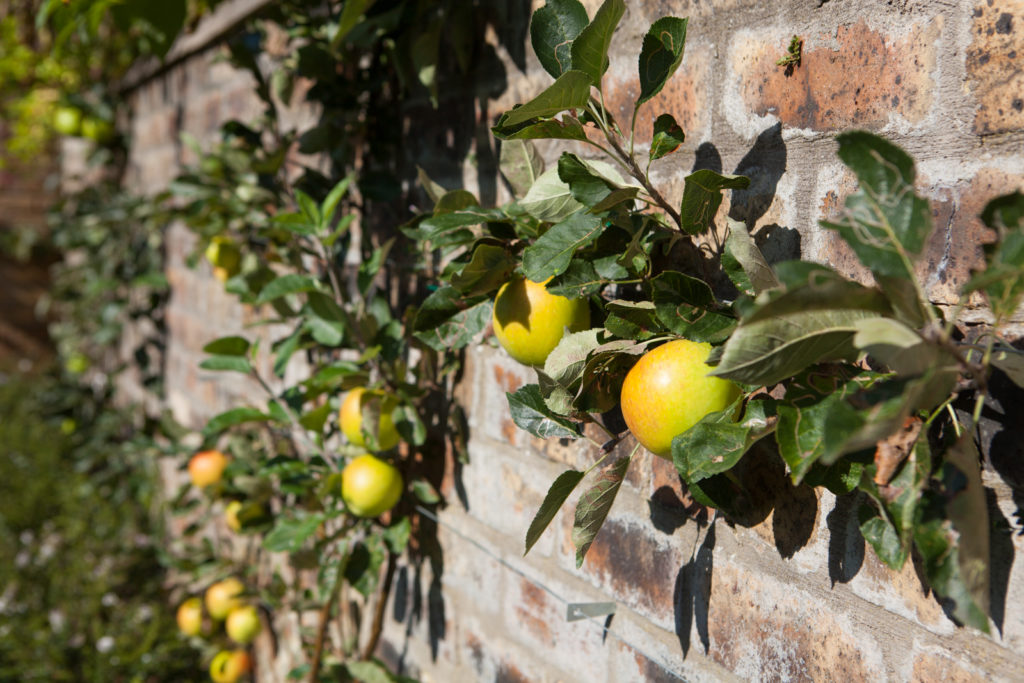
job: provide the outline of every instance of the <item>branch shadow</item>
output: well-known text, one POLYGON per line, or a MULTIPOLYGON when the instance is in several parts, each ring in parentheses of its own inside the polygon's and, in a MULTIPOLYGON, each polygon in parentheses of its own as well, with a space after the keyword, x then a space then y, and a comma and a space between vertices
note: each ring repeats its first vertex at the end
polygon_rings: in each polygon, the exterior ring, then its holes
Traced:
POLYGON ((691 559, 682 567, 677 575, 674 589, 675 631, 685 658, 691 648, 691 635, 695 624, 698 637, 706 655, 709 650, 710 644, 708 624, 711 589, 716 527, 713 520, 708 528, 704 538, 691 559))

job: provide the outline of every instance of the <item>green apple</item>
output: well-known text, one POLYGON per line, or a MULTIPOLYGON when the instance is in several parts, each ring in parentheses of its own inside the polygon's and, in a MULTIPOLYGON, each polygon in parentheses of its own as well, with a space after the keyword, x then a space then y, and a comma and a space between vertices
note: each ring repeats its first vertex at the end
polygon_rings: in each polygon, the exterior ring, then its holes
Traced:
POLYGON ((53 125, 57 133, 66 136, 78 136, 81 130, 82 118, 82 111, 76 107, 66 106, 58 106, 54 112, 53 125))
POLYGON ((205 256, 212 266, 215 277, 222 282, 237 274, 240 269, 241 255, 238 245, 230 237, 218 235, 212 238, 205 251, 205 256))
POLYGON ((374 391, 368 390, 364 387, 357 387, 348 392, 343 401, 339 412, 340 424, 342 431, 350 442, 358 446, 366 447, 362 426, 362 406, 372 397, 380 397, 380 416, 378 426, 377 437, 379 450, 388 450, 396 446, 400 440, 400 436, 391 417, 391 413, 397 405, 397 399, 381 391, 374 391))
POLYGON ((211 663, 209 673, 214 683, 235 683, 251 670, 251 660, 247 652, 241 650, 225 651, 217 653, 211 663))
POLYGON ((343 469, 341 493, 346 506, 352 514, 361 517, 377 517, 396 505, 400 498, 404 487, 401 475, 394 466, 369 454, 365 454, 354 459, 343 469))
POLYGON ((567 330, 571 332, 582 331, 590 327, 590 313, 587 299, 571 299, 549 293, 544 284, 520 278, 516 278, 502 286, 499 290, 494 303, 492 318, 494 332, 499 342, 512 358, 525 365, 543 366, 548 355, 558 344, 567 330))
POLYGON ((246 645, 252 641, 262 628, 257 608, 250 605, 233 608, 229 613, 225 623, 225 629, 229 638, 241 645, 246 645))

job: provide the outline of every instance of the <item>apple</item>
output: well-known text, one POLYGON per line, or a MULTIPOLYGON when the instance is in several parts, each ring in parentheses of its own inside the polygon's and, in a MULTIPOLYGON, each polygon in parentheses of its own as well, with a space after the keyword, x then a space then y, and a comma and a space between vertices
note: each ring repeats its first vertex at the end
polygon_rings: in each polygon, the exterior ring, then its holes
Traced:
POLYGON ((114 129, 112 125, 109 121, 91 116, 87 116, 82 120, 81 127, 81 135, 98 143, 105 143, 112 139, 114 135, 114 129))
POLYGON ((257 608, 250 605, 233 608, 229 613, 225 623, 225 629, 229 637, 238 644, 245 645, 252 641, 262 628, 257 608))
POLYGON ((391 413, 397 405, 397 399, 381 391, 369 390, 364 387, 358 387, 348 392, 343 401, 339 412, 340 424, 342 431, 350 442, 358 446, 366 447, 362 426, 362 406, 372 397, 380 397, 380 417, 378 425, 377 438, 379 450, 388 450, 396 446, 400 442, 400 437, 392 419, 391 413))
POLYGON ((211 662, 209 673, 214 683, 235 683, 251 670, 251 660, 249 654, 243 650, 237 650, 229 651, 225 650, 218 653, 211 662))
POLYGON ((199 635, 202 629, 202 601, 197 597, 193 597, 184 601, 179 607, 176 614, 177 623, 181 632, 188 636, 195 636, 199 635))
POLYGON ((576 332, 588 329, 590 325, 590 314, 588 302, 584 299, 571 299, 549 293, 544 284, 521 278, 515 278, 501 287, 495 299, 492 317, 494 332, 500 344, 512 358, 525 365, 542 366, 550 353, 559 343, 566 331, 576 332))
POLYGON ((240 531, 242 526, 241 522, 238 517, 239 512, 243 506, 242 502, 237 500, 233 500, 225 507, 225 522, 230 529, 236 532, 240 531))
POLYGON ((220 481, 224 470, 228 464, 229 458, 219 450, 209 450, 196 453, 189 461, 188 469, 193 485, 199 488, 204 488, 220 481))
POLYGON ((82 118, 82 111, 76 107, 66 106, 58 106, 54 112, 53 125, 57 133, 66 136, 77 136, 81 130, 82 118))
POLYGON ((230 577, 209 586, 205 594, 205 602, 209 615, 216 620, 222 620, 227 617, 231 610, 243 604, 237 596, 243 593, 245 588, 241 581, 234 577, 230 577))
POLYGON ((640 443, 651 452, 662 457, 671 458, 672 439, 687 430, 709 413, 726 409, 740 394, 739 388, 731 381, 707 375, 713 369, 705 363, 712 349, 711 344, 679 339, 664 344, 644 354, 626 376, 621 393, 621 409, 627 426, 640 443))
POLYGON ((360 517, 377 517, 395 506, 400 499, 404 486, 401 474, 394 466, 369 454, 364 454, 351 461, 343 470, 341 488, 342 498, 349 511, 354 515, 360 517))
POLYGON ((220 281, 224 282, 238 273, 240 269, 241 254, 238 245, 229 237, 219 235, 212 238, 205 251, 205 256, 212 266, 215 277, 220 281))

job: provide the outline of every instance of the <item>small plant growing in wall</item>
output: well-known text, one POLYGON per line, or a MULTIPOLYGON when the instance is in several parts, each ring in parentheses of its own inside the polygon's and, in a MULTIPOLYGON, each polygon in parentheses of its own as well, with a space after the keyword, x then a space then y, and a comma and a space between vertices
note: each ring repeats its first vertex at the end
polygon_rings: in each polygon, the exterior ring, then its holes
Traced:
POLYGON ((602 84, 613 34, 626 9, 623 0, 606 0, 592 18, 576 0, 550 2, 533 13, 530 33, 537 57, 555 81, 536 97, 502 114, 492 132, 503 141, 501 169, 517 197, 512 203, 488 210, 460 191, 438 197, 434 212, 415 223, 414 236, 445 259, 445 287, 436 293, 477 333, 492 315, 497 338, 513 357, 536 368, 537 381, 507 395, 514 422, 538 438, 591 439, 605 454, 586 471, 569 469, 554 481, 525 537, 528 552, 576 488, 585 487, 575 507, 573 537, 579 566, 609 512, 633 456, 614 448, 626 436, 607 418, 619 409, 638 444, 673 463, 695 499, 739 520, 756 497, 743 464, 755 444, 783 462, 793 484, 825 487, 839 496, 858 490, 867 495, 860 513, 860 529, 882 562, 897 570, 917 551, 928 582, 960 622, 988 631, 988 521, 975 432, 993 367, 1024 386, 1021 357, 1000 333, 1021 304, 1024 287, 1024 197, 1018 194, 993 199, 981 217, 997 237, 986 249, 986 266, 963 287, 961 303, 975 292, 986 296, 994 320, 983 334, 966 339, 955 310, 943 316, 930 302, 914 267, 932 227, 928 202, 916 194, 914 161, 900 148, 870 133, 848 132, 837 137, 839 157, 860 182, 838 219, 821 224, 844 240, 874 276, 875 285, 858 284, 822 264, 791 261, 769 265, 743 223, 716 217, 725 191, 746 188, 750 179, 701 169, 687 176, 680 197, 669 197, 652 182, 648 169, 680 147, 685 134, 670 114, 656 115, 650 146, 638 150, 634 132, 638 113, 662 89, 682 61, 688 20, 666 16, 653 23, 644 39, 638 63, 639 92, 630 120, 616 121, 605 105, 602 84), (533 139, 563 139, 594 150, 595 159, 564 151, 554 168, 545 168, 533 139), (548 325, 563 330, 557 343, 551 342, 548 325))

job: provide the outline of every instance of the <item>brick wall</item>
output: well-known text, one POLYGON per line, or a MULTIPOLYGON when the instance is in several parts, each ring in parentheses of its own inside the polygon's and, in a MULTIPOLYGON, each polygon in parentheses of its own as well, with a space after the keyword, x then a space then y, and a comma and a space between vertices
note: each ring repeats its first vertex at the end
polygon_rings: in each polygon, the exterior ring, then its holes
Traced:
MULTIPOLYGON (((912 562, 899 574, 880 565, 858 532, 855 502, 790 486, 779 466, 751 457, 764 483, 764 515, 743 527, 714 522, 688 498, 669 462, 641 454, 582 569, 575 569, 570 539, 571 513, 562 512, 527 558, 521 557, 524 533, 550 482, 568 466, 586 466, 596 456, 588 447, 536 441, 512 425, 503 394, 531 380, 531 373, 486 344, 471 350, 460 396, 470 410, 470 465, 449 467, 439 533, 444 570, 400 568, 381 655, 426 680, 580 681, 767 679, 1011 681, 1024 674, 1024 538, 1010 486, 1024 484, 1019 443, 990 454, 991 515, 1001 526, 993 541, 994 636, 956 627, 922 586, 912 562), (612 620, 566 621, 566 602, 616 602, 612 620)), ((1024 68, 1024 0, 861 0, 632 0, 615 41, 607 85, 608 107, 625 119, 636 95, 635 62, 645 28, 661 14, 691 17, 684 66, 660 96, 641 111, 640 140, 649 140, 653 114, 670 110, 687 131, 684 148, 654 166, 654 180, 678 198, 683 176, 696 167, 749 174, 752 188, 727 199, 723 212, 746 221, 772 260, 798 256, 832 264, 855 277, 866 277, 851 253, 816 223, 836 211, 854 183, 835 157, 834 133, 853 127, 881 132, 918 159, 919 188, 932 202, 937 228, 921 266, 932 299, 947 306, 977 260, 985 232, 976 216, 989 197, 1024 187, 1024 68), (804 39, 803 62, 790 71, 775 65, 794 33, 804 39)), ((216 61, 214 45, 131 91, 133 147, 129 183, 136 190, 154 192, 165 186, 186 158, 177 138, 182 130, 208 142, 224 119, 254 117, 259 111, 249 78, 216 61)), ((197 368, 204 342, 239 329, 256 314, 233 305, 202 264, 193 271, 183 261, 192 244, 187 230, 171 226, 168 274, 174 291, 167 314, 167 398, 178 419, 197 427, 248 388, 197 368)), ((531 54, 522 70, 507 45, 497 49, 506 69, 504 91, 479 106, 470 159, 460 167, 429 146, 414 149, 415 160, 449 186, 503 189, 484 160, 495 160, 495 143, 484 128, 492 116, 538 92, 550 81, 531 54)), ((565 146, 545 142, 543 152, 551 162, 565 146)), ((1000 409, 1009 415, 1022 397, 1010 393, 1000 409)), ((964 317, 982 321, 985 311, 973 306, 964 317)), ((587 0, 591 15, 600 2, 587 0)))

